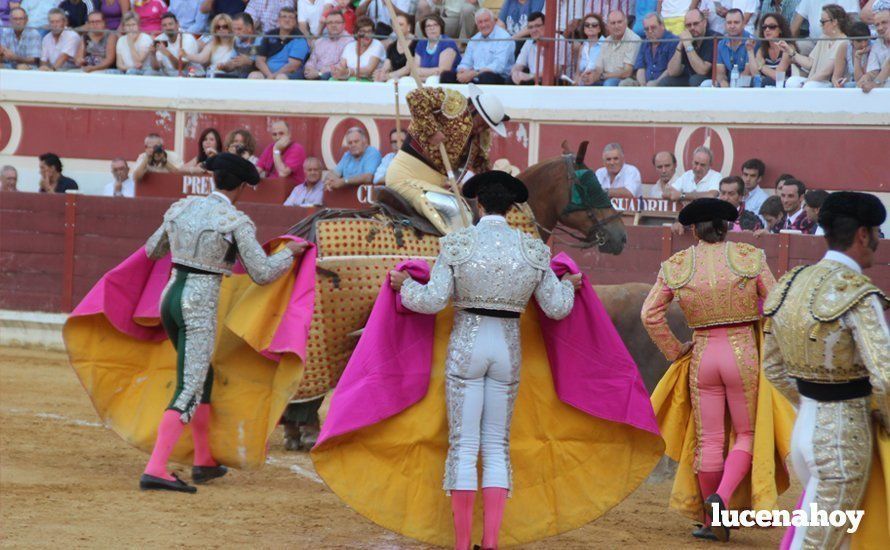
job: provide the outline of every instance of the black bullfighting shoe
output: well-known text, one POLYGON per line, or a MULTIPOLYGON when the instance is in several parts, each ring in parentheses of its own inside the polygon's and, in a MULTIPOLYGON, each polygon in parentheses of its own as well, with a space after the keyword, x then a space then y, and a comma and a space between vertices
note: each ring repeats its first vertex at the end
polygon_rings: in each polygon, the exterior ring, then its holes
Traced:
POLYGON ((196 484, 202 484, 216 478, 222 477, 227 474, 228 470, 226 466, 220 465, 216 466, 192 466, 192 481, 196 484))
POLYGON ((141 490, 159 490, 190 493, 197 493, 197 488, 186 483, 173 473, 174 480, 170 480, 142 473, 139 485, 141 490))
POLYGON ((696 538, 707 540, 711 540, 716 541, 717 539, 716 535, 711 531, 710 527, 702 525, 698 525, 698 527, 692 532, 692 536, 696 538))
POLYGON ((715 516, 719 520, 722 512, 727 509, 723 499, 716 493, 709 496, 704 502, 704 510, 710 519, 711 521, 711 530, 718 540, 722 542, 728 542, 730 535, 730 531, 728 527, 724 526, 718 526, 714 525, 715 516), (713 504, 717 504, 717 514, 714 514, 713 504))

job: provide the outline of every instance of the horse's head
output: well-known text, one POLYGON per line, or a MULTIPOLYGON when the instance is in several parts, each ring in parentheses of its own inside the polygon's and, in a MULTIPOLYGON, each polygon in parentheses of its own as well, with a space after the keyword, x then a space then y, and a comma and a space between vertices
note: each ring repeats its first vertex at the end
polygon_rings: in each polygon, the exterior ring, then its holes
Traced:
POLYGON ((570 155, 547 160, 533 166, 518 176, 529 189, 528 203, 535 215, 542 238, 547 239, 559 222, 573 231, 566 231, 580 241, 582 249, 596 246, 601 252, 617 255, 622 252, 626 241, 626 233, 620 212, 614 210, 608 195, 592 173, 582 174, 580 181, 575 172, 575 159, 570 155))

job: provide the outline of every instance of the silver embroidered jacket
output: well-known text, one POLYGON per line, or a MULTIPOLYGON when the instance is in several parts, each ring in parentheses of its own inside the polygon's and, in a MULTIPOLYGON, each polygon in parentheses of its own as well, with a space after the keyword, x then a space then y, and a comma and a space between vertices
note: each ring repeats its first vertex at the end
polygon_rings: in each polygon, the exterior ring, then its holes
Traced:
POLYGON ((267 284, 284 274, 292 266, 293 254, 289 249, 284 249, 268 257, 257 240, 255 226, 248 216, 238 210, 222 195, 213 193, 207 196, 194 196, 177 201, 165 213, 163 223, 148 240, 145 246, 148 257, 154 259, 162 258, 170 250, 174 263, 218 274, 230 276, 236 252, 252 280, 259 284, 267 284))
POLYGON ((400 290, 404 306, 419 313, 433 314, 443 309, 451 298, 456 309, 478 308, 522 313, 533 293, 544 314, 553 319, 562 319, 570 313, 574 304, 574 288, 570 282, 559 280, 550 268, 550 250, 543 242, 509 226, 504 218, 497 216, 486 216, 475 226, 454 232, 440 239, 441 251, 432 270, 429 283, 425 285, 408 279, 400 290))

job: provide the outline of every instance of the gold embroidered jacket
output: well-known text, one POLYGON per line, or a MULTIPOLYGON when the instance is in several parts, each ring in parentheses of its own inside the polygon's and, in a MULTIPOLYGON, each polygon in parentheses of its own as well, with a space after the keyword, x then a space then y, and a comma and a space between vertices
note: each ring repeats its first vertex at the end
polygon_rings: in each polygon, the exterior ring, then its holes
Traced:
POLYGON ((712 244, 702 241, 697 245, 676 253, 663 263, 656 282, 644 303, 641 315, 643 323, 653 341, 669 361, 677 359, 682 345, 672 332, 666 321, 666 312, 672 300, 676 297, 689 325, 692 329, 757 321, 760 317, 759 300, 765 299, 775 280, 767 264, 763 250, 744 243, 725 242, 712 244))
POLYGON ((424 86, 407 93, 406 99, 412 118, 407 132, 416 139, 433 168, 442 174, 447 175, 438 147, 430 144, 429 139, 437 132, 441 132, 445 137, 444 143, 452 168, 457 176, 465 163, 475 174, 491 170, 489 155, 491 143, 491 131, 487 128, 478 136, 473 136, 473 115, 469 107, 468 99, 458 91, 424 86))
POLYGON ((795 404, 799 398, 795 378, 820 383, 840 383, 868 377, 872 385, 874 402, 886 419, 890 419, 890 338, 883 310, 889 306, 887 296, 864 275, 837 261, 825 259, 814 265, 798 267, 784 275, 763 307, 768 318, 765 327, 764 369, 766 377, 795 404))

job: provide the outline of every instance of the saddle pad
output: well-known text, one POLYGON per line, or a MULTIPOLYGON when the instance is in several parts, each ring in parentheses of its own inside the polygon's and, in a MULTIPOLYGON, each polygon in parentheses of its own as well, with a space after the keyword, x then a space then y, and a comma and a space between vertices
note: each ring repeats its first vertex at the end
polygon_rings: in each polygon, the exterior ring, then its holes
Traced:
POLYGON ((424 234, 419 237, 411 227, 394 226, 391 222, 368 219, 332 219, 330 220, 319 220, 316 225, 316 243, 318 247, 319 258, 342 256, 376 256, 397 255, 405 257, 434 257, 438 255, 439 247, 438 237, 424 234))

